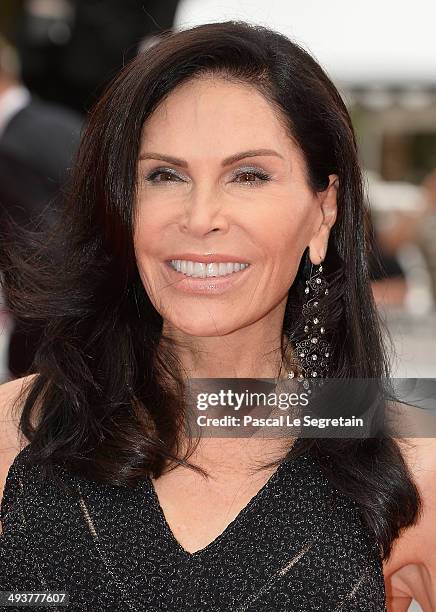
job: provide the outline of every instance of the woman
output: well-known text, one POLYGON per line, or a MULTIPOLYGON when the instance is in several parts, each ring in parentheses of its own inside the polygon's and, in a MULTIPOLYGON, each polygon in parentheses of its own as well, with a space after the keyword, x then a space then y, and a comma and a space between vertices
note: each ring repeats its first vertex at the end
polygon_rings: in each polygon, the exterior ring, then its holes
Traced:
POLYGON ((52 242, 64 244, 65 260, 41 263, 40 249, 32 259, 9 248, 4 285, 19 314, 45 320, 45 337, 35 360, 35 375, 21 393, 21 428, 30 444, 16 456, 9 471, 2 503, 2 590, 25 589, 68 592, 72 610, 385 610, 384 567, 401 532, 417 523, 422 500, 397 441, 387 436, 357 439, 295 437, 200 438, 196 446, 184 431, 188 379, 281 379, 297 374, 300 381, 312 377, 379 378, 390 372, 369 285, 362 185, 351 121, 336 88, 309 54, 280 34, 237 21, 204 25, 166 36, 148 52, 137 57, 113 82, 93 111, 80 148, 65 217, 52 242), (298 350, 314 338, 319 331, 318 373, 298 350), (307 325, 306 314, 311 291, 318 291, 316 329, 307 325), (204 280, 207 272, 221 277, 204 280))

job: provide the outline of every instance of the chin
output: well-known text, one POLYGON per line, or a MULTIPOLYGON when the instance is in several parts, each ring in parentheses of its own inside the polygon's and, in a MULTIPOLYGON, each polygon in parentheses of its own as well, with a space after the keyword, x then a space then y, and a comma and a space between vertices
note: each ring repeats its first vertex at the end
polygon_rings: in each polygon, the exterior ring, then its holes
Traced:
POLYGON ((181 318, 173 318, 166 323, 168 327, 189 336, 198 337, 214 337, 223 336, 235 331, 244 325, 231 322, 225 323, 222 316, 212 316, 207 311, 202 318, 191 311, 190 316, 181 318))

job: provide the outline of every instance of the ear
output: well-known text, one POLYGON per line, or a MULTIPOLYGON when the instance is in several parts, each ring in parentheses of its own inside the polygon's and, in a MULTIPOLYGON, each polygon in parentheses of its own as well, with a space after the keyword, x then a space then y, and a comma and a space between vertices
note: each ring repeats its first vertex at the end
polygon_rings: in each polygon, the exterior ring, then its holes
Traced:
POLYGON ((338 176, 333 174, 329 176, 329 185, 324 191, 320 192, 318 198, 319 204, 322 214, 322 220, 321 224, 314 234, 309 244, 310 254, 310 259, 314 265, 319 265, 325 259, 330 231, 336 220, 337 216, 337 193, 339 185, 339 181, 338 176))

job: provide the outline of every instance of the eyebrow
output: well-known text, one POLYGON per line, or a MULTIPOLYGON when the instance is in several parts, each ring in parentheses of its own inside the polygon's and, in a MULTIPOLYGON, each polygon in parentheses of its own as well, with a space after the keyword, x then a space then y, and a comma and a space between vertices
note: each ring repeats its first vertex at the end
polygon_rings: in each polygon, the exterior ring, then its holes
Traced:
MULTIPOLYGON (((260 156, 276 156, 282 159, 284 159, 282 155, 271 149, 256 149, 240 152, 228 157, 223 160, 221 165, 224 167, 232 164, 244 158, 260 156)), ((140 155, 139 159, 142 160, 151 159, 165 161, 181 167, 188 168, 188 162, 182 159, 154 152, 147 152, 140 155)))

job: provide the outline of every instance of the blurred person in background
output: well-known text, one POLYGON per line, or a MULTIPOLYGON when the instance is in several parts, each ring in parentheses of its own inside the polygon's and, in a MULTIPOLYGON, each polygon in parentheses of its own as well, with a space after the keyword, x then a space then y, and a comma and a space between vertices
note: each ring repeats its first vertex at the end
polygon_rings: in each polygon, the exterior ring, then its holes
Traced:
POLYGON ((26 0, 16 19, 14 37, 23 66, 23 79, 33 91, 38 92, 44 99, 68 106, 80 112, 86 112, 99 95, 105 85, 127 62, 135 57, 145 40, 158 36, 161 32, 172 28, 179 0, 149 0, 142 2, 135 0, 52 0, 26 0))
POLYGON ((369 253, 369 272, 372 291, 377 305, 383 307, 400 307, 404 305, 407 292, 407 285, 405 273, 398 260, 395 254, 391 254, 386 251, 379 238, 379 230, 376 230, 374 237, 374 250, 369 253))
MULTIPOLYGON (((4 39, 0 38, 0 223, 3 241, 7 237, 12 243, 20 228, 33 229, 40 226, 53 224, 58 214, 55 201, 67 177, 67 173, 80 138, 82 118, 71 110, 40 100, 31 94, 21 81, 19 60, 16 52, 4 39)), ((18 377, 29 371, 40 336, 40 330, 26 326, 23 321, 15 320, 8 348, 8 369, 11 377, 18 377)))
MULTIPOLYGON (((401 265, 396 254, 388 252, 385 248, 380 238, 380 218, 378 214, 377 199, 371 189, 366 196, 367 207, 369 212, 366 220, 367 230, 370 245, 368 249, 368 265, 369 275, 373 296, 377 306, 384 308, 401 307, 405 306, 405 300, 408 290, 405 271, 401 265)), ((374 173, 365 169, 365 174, 370 180, 372 185, 374 181, 374 173)))
POLYGON ((389 256, 394 256, 402 246, 408 243, 413 243, 418 246, 425 260, 430 278, 430 282, 433 299, 436 304, 436 167, 425 177, 421 185, 423 192, 425 205, 424 209, 416 212, 398 212, 395 223, 388 229, 379 232, 380 245, 389 256))

